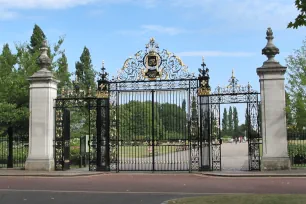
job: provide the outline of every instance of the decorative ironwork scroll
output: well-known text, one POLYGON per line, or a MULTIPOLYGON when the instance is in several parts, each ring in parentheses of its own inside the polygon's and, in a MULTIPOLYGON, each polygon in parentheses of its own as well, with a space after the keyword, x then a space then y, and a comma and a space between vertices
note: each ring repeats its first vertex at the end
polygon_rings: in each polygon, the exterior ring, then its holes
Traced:
POLYGON ((195 78, 194 75, 188 72, 188 68, 182 61, 179 57, 165 49, 161 51, 159 49, 159 45, 156 43, 154 38, 151 38, 149 43, 146 45, 146 49, 137 52, 133 57, 129 57, 124 63, 123 67, 118 71, 118 76, 112 80, 115 81, 129 81, 152 80, 161 79, 165 80, 170 79, 188 79, 195 78))
POLYGON ((245 85, 243 86, 239 84, 238 83, 239 80, 235 77, 234 72, 234 70, 232 70, 232 75, 228 82, 230 83, 225 87, 221 87, 218 85, 212 94, 213 95, 217 95, 240 94, 245 94, 258 93, 257 91, 253 90, 251 85, 248 82, 248 85, 245 85))
POLYGON ((100 76, 100 80, 98 80, 98 86, 97 95, 96 93, 97 98, 109 98, 109 85, 107 77, 108 77, 108 73, 105 71, 104 62, 103 60, 102 65, 100 76))

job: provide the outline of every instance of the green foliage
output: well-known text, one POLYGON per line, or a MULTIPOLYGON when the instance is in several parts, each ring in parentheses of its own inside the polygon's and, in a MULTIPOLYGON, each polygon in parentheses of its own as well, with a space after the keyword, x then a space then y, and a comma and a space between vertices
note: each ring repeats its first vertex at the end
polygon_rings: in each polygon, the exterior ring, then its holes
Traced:
POLYGON ((286 108, 286 117, 287 127, 290 129, 292 129, 294 124, 292 112, 291 107, 292 109, 292 105, 290 97, 287 91, 285 93, 285 98, 286 102, 285 100, 286 108))
POLYGON ((61 53, 61 57, 57 60, 58 66, 58 68, 55 73, 56 78, 60 81, 58 85, 58 91, 61 91, 62 87, 67 86, 67 87, 71 87, 71 82, 70 77, 71 75, 68 70, 68 65, 67 58, 65 54, 66 53, 61 53))
POLYGON ((30 53, 33 54, 38 51, 41 46, 43 41, 46 40, 46 37, 44 33, 40 27, 36 24, 35 23, 33 30, 33 32, 31 36, 30 43, 27 47, 30 53))
POLYGON ((233 122, 233 113, 232 108, 230 105, 228 116, 228 134, 233 136, 233 128, 234 130, 233 125, 234 125, 233 122))
POLYGON ((306 126, 306 95, 305 91, 306 79, 306 40, 304 40, 302 45, 300 49, 294 51, 294 55, 289 55, 286 59, 288 70, 288 83, 287 88, 288 94, 286 98, 287 100, 287 108, 286 106, 287 115, 289 114, 292 119, 290 118, 289 122, 292 123, 291 125, 294 129, 301 130, 306 126))
POLYGON ((95 78, 95 71, 94 71, 89 50, 87 47, 84 47, 83 51, 80 57, 80 61, 76 62, 75 66, 76 70, 76 75, 81 89, 88 91, 90 87, 91 87, 94 92, 94 88, 92 87, 96 87, 95 78))
POLYGON ((152 118, 152 101, 143 102, 135 101, 131 101, 127 104, 123 104, 118 108, 120 109, 119 114, 120 122, 119 126, 121 135, 120 134, 120 138, 124 140, 151 140, 152 132, 152 124, 154 123, 153 129, 155 138, 159 140, 164 139, 183 139, 182 131, 186 130, 187 120, 186 115, 186 111, 180 107, 174 104, 165 103, 161 104, 157 103, 154 104, 154 118, 152 118))
POLYGON ((239 122, 237 109, 235 106, 233 109, 233 135, 234 137, 238 137, 239 135, 239 122))
POLYGON ((295 144, 289 143, 288 146, 288 151, 289 157, 294 158, 296 156, 306 157, 306 144, 295 144))
POLYGON ((222 122, 222 136, 227 135, 228 131, 228 117, 227 110, 228 109, 224 108, 222 122))
POLYGON ((296 29, 299 27, 304 26, 306 25, 306 1, 304 0, 295 0, 295 5, 298 11, 300 12, 293 22, 290 22, 287 27, 287 28, 291 28, 296 29))
MULTIPOLYGON (((29 114, 29 83, 28 78, 40 69, 37 63, 37 60, 40 54, 39 49, 44 39, 46 41, 46 36, 38 25, 35 24, 31 38, 30 43, 21 43, 15 45, 16 50, 16 54, 13 54, 7 44, 4 45, 0 56, 0 123, 4 126, 11 126, 18 127, 21 129, 28 130, 29 114)), ((51 59, 56 59, 59 54, 64 52, 60 50, 64 38, 60 38, 58 42, 54 45, 53 49, 49 49, 49 55, 51 59)), ((62 67, 66 64, 64 60, 57 60, 53 62, 50 69, 53 70, 57 67, 61 69, 57 72, 61 72, 62 67)), ((67 80, 67 77, 61 77, 66 80, 67 80)))
POLYGON ((182 110, 186 110, 186 101, 187 100, 183 99, 182 106, 182 110))

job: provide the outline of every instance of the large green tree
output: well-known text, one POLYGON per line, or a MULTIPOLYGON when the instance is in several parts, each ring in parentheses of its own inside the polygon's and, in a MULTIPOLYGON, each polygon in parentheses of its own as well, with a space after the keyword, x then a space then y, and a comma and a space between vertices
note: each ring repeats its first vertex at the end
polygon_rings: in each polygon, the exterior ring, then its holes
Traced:
POLYGON ((31 44, 27 45, 28 51, 32 54, 33 54, 40 50, 39 49, 41 46, 43 41, 46 40, 46 36, 41 28, 36 24, 35 23, 33 30, 33 32, 30 39, 30 43, 31 44))
POLYGON ((222 136, 226 136, 228 132, 228 117, 227 110, 228 109, 224 108, 222 122, 222 136))
POLYGON ((60 81, 58 85, 58 90, 61 90, 62 87, 66 86, 70 87, 71 83, 70 78, 71 75, 68 70, 68 65, 67 58, 65 54, 66 53, 61 53, 61 57, 57 60, 58 67, 56 71, 56 78, 60 81))
POLYGON ((292 115, 292 119, 293 126, 299 130, 302 130, 306 125, 306 94, 305 90, 306 82, 306 40, 304 40, 302 45, 300 49, 295 50, 293 55, 289 55, 286 59, 288 70, 287 75, 288 73, 288 79, 287 90, 288 94, 287 98, 287 114, 292 115))
POLYGON ((304 0, 295 0, 295 5, 297 9, 299 12, 299 13, 293 22, 291 22, 288 24, 288 28, 292 28, 297 29, 298 27, 305 26, 306 24, 306 1, 304 0))
POLYGON ((286 113, 286 118, 287 126, 290 130, 291 129, 294 127, 294 123, 292 113, 292 109, 291 111, 292 105, 291 100, 289 95, 287 91, 285 93, 286 113))
POLYGON ((17 62, 17 56, 11 52, 8 43, 3 46, 2 52, 0 56, 0 125, 0 133, 2 133, 8 126, 17 127, 20 129, 25 129, 27 125, 27 120, 28 112, 26 108, 22 107, 19 94, 23 87, 20 87, 21 83, 21 78, 18 74, 14 67, 17 62))
POLYGON ((80 57, 80 61, 76 62, 75 66, 76 70, 76 75, 81 88, 86 91, 88 91, 91 86, 92 90, 94 90, 95 85, 96 87, 95 78, 95 71, 94 71, 91 59, 91 57, 89 49, 86 47, 84 47, 83 51, 80 57))
MULTIPOLYGON (((28 131, 29 113, 29 83, 28 78, 41 68, 37 63, 37 59, 40 54, 40 49, 42 42, 47 39, 45 35, 38 25, 35 24, 31 38, 30 43, 24 43, 16 44, 15 47, 17 51, 16 54, 12 53, 8 45, 5 43, 0 56, 0 123, 9 126, 18 127, 18 130, 24 131, 28 131)), ((63 41, 61 37, 60 40, 55 44, 53 48, 49 49, 49 55, 52 59, 58 57, 58 55, 61 51, 60 48, 63 41)), ((50 67, 57 67, 57 61, 50 67)))
POLYGON ((233 125, 234 125, 233 122, 233 111, 231 106, 229 107, 228 120, 228 134, 233 137, 233 128, 234 130, 233 125))
POLYGON ((239 135, 239 125, 238 112, 236 107, 234 107, 233 110, 233 135, 234 137, 238 137, 239 135))

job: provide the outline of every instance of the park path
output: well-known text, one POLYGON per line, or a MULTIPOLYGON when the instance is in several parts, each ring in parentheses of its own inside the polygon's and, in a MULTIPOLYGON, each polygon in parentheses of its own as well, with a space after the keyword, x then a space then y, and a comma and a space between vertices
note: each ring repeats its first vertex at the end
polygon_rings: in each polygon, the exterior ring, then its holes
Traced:
MULTIPOLYGON (((223 143, 221 147, 221 158, 222 170, 227 171, 248 171, 248 143, 223 143)), ((189 155, 189 150, 185 151, 171 152, 166 154, 156 155, 154 158, 154 169, 158 171, 169 171, 167 170, 176 171, 189 171, 190 160, 189 155)), ((135 170, 144 171, 151 171, 153 168, 153 157, 145 157, 143 158, 121 158, 119 165, 119 169, 123 171, 131 171, 135 170)), ((197 167, 194 168, 197 169, 197 167)))

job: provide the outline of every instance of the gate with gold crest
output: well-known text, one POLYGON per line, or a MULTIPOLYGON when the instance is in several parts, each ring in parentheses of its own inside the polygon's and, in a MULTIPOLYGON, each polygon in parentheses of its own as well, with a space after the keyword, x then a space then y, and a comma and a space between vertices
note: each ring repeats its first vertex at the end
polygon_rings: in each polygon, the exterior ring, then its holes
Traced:
POLYGON ((178 56, 166 50, 160 50, 158 45, 153 38, 152 38, 145 48, 126 60, 122 68, 118 71, 118 76, 112 79, 109 83, 110 87, 109 91, 110 95, 110 158, 111 170, 117 171, 194 171, 199 169, 199 145, 197 102, 197 97, 198 79, 192 74, 188 73, 187 67, 178 56))
POLYGON ((79 149, 88 149, 87 156, 89 160, 89 170, 96 171, 189 171, 221 170, 221 147, 222 141, 220 135, 220 104, 229 103, 247 103, 249 158, 249 170, 260 170, 260 161, 259 148, 261 143, 259 127, 258 111, 259 107, 258 93, 252 90, 250 86, 237 86, 237 81, 233 75, 230 81, 230 85, 225 88, 217 87, 216 91, 212 92, 209 83, 209 70, 203 60, 198 77, 188 72, 188 68, 179 57, 165 49, 161 50, 153 37, 143 50, 137 52, 133 57, 129 57, 118 72, 117 76, 110 79, 103 64, 97 86, 97 90, 80 90, 77 78, 74 82, 74 90, 64 89, 55 101, 56 122, 55 149, 55 170, 68 170, 74 163, 75 156, 73 146, 74 140, 69 136, 78 134, 88 137, 88 148, 79 149), (72 126, 71 121, 77 124, 72 126))

